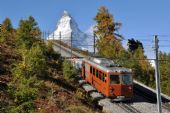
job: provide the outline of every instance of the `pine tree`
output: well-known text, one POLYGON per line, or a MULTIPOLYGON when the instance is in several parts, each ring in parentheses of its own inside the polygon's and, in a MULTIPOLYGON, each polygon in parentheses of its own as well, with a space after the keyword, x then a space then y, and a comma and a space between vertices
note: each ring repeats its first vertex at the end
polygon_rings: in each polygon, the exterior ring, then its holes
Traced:
POLYGON ((0 42, 3 42, 10 38, 12 38, 12 34, 14 30, 12 26, 11 22, 9 18, 7 18, 2 22, 0 30, 1 31, 0 34, 0 42))
POLYGON ((35 112, 35 99, 36 99, 39 92, 39 89, 42 85, 40 80, 39 79, 45 76, 46 76, 46 56, 45 56, 47 49, 45 44, 39 39, 38 39, 40 35, 40 31, 38 27, 36 22, 33 17, 29 17, 28 19, 20 21, 20 25, 18 29, 17 30, 17 40, 16 40, 18 45, 17 52, 19 53, 20 57, 20 61, 14 64, 13 63, 12 76, 13 74, 12 79, 9 85, 9 92, 13 100, 12 107, 10 104, 9 111, 11 113, 19 113, 24 111, 24 113, 30 113, 35 112))
POLYGON ((34 42, 38 41, 41 34, 40 30, 37 25, 37 23, 34 18, 30 16, 29 18, 25 20, 21 20, 19 26, 19 28, 17 30, 17 44, 18 46, 22 46, 22 44, 25 44, 27 48, 30 48, 34 42))
POLYGON ((11 25, 11 20, 8 18, 7 18, 3 21, 2 26, 5 28, 3 29, 7 29, 5 30, 9 32, 13 30, 12 23, 11 25))
POLYGON ((128 39, 128 45, 127 43, 128 47, 128 50, 133 53, 134 51, 140 47, 143 49, 143 45, 140 41, 136 40, 135 41, 132 37, 132 39, 128 39))
POLYGON ((96 32, 97 37, 99 37, 99 39, 98 39, 96 44, 98 51, 99 54, 106 57, 111 58, 119 58, 120 54, 121 54, 120 51, 122 51, 123 48, 120 41, 121 38, 119 34, 118 36, 115 32, 116 31, 120 28, 121 24, 119 23, 114 22, 113 16, 107 11, 109 10, 104 7, 100 7, 96 16, 94 19, 97 23, 96 28, 95 34, 96 32))
POLYGON ((135 70, 134 73, 135 75, 134 74, 135 79, 139 80, 140 81, 149 86, 154 86, 154 70, 151 65, 149 61, 148 61, 146 56, 144 55, 144 51, 143 44, 139 41, 132 38, 133 39, 128 39, 128 50, 131 56, 129 57, 132 59, 128 64, 129 66, 127 67, 133 68, 131 69, 135 70), (133 60, 135 59, 140 59, 138 60, 133 60))

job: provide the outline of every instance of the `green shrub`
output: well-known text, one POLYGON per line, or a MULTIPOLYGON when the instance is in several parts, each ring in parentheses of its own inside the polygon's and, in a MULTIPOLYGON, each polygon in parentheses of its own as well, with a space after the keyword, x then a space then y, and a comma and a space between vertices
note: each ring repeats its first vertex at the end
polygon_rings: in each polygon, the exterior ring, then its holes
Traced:
POLYGON ((15 86, 13 83, 9 85, 9 92, 11 96, 14 101, 14 105, 10 106, 9 111, 12 113, 29 113, 34 112, 35 106, 34 101, 37 97, 40 86, 41 88, 41 83, 35 76, 28 78, 23 77, 25 76, 21 76, 16 80, 15 81, 15 86))
POLYGON ((23 75, 27 77, 34 76, 34 75, 38 77, 44 77, 46 74, 46 60, 42 49, 39 45, 35 44, 30 50, 27 50, 27 49, 23 47, 25 46, 22 47, 24 48, 20 49, 19 50, 20 55, 21 53, 22 61, 17 64, 15 64, 15 68, 13 70, 13 74, 16 76, 23 75))
POLYGON ((34 112, 35 106, 34 101, 37 97, 39 90, 39 89, 42 85, 42 84, 39 79, 41 77, 45 75, 46 71, 45 72, 46 66, 46 62, 45 57, 43 53, 43 49, 37 44, 34 44, 30 49, 24 48, 20 49, 19 52, 21 56, 22 60, 16 64, 15 65, 12 72, 13 76, 13 78, 10 84, 9 85, 9 92, 12 98, 13 102, 14 105, 11 105, 9 109, 11 113, 29 113, 34 112))
POLYGON ((86 93, 83 89, 79 88, 76 90, 75 97, 78 99, 82 99, 80 100, 86 99, 86 93))
POLYGON ((74 67, 73 66, 70 61, 66 60, 64 60, 63 67, 63 72, 64 78, 68 81, 74 81, 76 78, 78 74, 78 72, 76 68, 74 67))
POLYGON ((9 107, 9 108, 8 112, 11 113, 35 113, 35 106, 33 101, 31 100, 32 101, 28 101, 18 106, 13 106, 9 107))
POLYGON ((27 68, 29 72, 29 74, 34 75, 36 75, 38 77, 44 77, 46 73, 45 71, 46 67, 46 62, 45 57, 43 53, 43 51, 39 45, 36 45, 32 47, 28 54, 27 56, 26 54, 26 60, 27 68))

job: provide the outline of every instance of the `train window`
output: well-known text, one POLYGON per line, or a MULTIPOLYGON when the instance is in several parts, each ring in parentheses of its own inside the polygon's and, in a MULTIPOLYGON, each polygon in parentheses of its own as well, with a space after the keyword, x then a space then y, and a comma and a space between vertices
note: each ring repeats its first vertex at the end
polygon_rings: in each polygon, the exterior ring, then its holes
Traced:
POLYGON ((129 85, 127 84, 132 84, 132 76, 129 74, 126 74, 122 75, 122 84, 129 85))
POLYGON ((95 68, 93 68, 93 75, 95 75, 95 68))
POLYGON ((106 77, 106 74, 104 74, 104 79, 105 83, 107 79, 106 77))
POLYGON ((102 81, 104 82, 105 77, 103 72, 102 74, 102 81))
POLYGON ((98 70, 98 77, 100 80, 100 72, 98 70))
POLYGON ((99 73, 97 69, 96 71, 96 77, 98 78, 99 77, 99 73))
POLYGON ((100 80, 103 81, 104 81, 103 78, 103 74, 104 73, 100 72, 100 80))
POLYGON ((90 66, 90 74, 92 74, 92 66, 90 66))
POLYGON ((99 79, 102 80, 102 74, 103 73, 99 72, 99 79))
POLYGON ((118 75, 110 75, 110 84, 120 84, 120 76, 118 75))

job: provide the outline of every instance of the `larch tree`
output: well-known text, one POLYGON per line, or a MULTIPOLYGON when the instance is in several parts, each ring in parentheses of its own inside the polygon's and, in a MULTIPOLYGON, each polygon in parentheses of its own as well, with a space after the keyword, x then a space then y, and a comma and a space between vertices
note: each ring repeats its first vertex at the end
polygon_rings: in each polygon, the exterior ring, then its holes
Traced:
POLYGON ((123 48, 121 44, 121 36, 115 33, 120 27, 121 25, 120 23, 116 23, 113 18, 113 16, 109 13, 108 9, 104 7, 100 7, 97 14, 94 19, 96 22, 97 23, 95 27, 96 27, 95 33, 98 38, 96 45, 98 52, 101 55, 108 58, 119 58, 121 54, 120 51, 122 51, 123 48))

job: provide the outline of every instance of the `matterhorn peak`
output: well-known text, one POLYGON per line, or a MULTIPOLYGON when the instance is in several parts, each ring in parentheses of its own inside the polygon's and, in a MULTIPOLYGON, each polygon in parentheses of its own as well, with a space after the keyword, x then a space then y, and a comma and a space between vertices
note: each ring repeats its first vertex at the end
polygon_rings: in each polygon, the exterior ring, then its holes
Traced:
POLYGON ((59 20, 56 27, 56 30, 48 36, 48 40, 60 40, 69 45, 71 45, 71 38, 72 40, 72 46, 74 47, 81 48, 79 49, 86 48, 81 46, 84 45, 88 45, 86 41, 87 41, 87 35, 81 31, 80 30, 78 27, 78 26, 74 19, 68 12, 69 11, 64 10, 63 14, 59 20))
POLYGON ((64 10, 63 16, 70 16, 67 10, 64 10))

